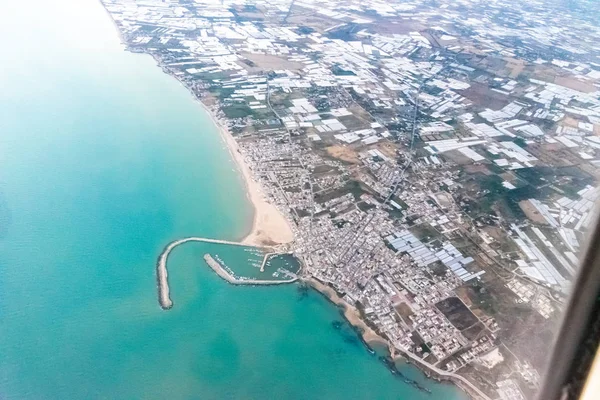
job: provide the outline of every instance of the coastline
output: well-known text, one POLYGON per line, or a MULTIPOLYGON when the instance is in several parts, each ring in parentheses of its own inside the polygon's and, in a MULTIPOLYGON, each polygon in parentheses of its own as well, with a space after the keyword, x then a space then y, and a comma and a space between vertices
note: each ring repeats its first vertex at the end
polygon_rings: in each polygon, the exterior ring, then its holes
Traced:
MULTIPOLYGON (((218 130, 241 174, 246 188, 246 194, 253 208, 253 221, 250 231, 239 241, 245 244, 260 247, 289 243, 294 240, 294 234, 287 219, 276 207, 268 202, 262 192, 260 184, 254 180, 252 172, 241 153, 237 142, 227 127, 201 99, 196 99, 200 104, 218 130)), ((391 360, 395 362, 401 360, 416 367, 430 379, 440 382, 447 382, 459 388, 471 399, 476 400, 480 399, 489 400, 484 394, 464 382, 464 378, 458 379, 451 376, 441 375, 404 353, 399 351, 392 346, 389 340, 381 336, 376 332, 363 320, 358 309, 341 298, 335 290, 312 276, 299 278, 307 283, 334 304, 343 309, 343 315, 352 327, 356 329, 367 348, 371 351, 371 345, 376 344, 386 346, 391 355, 391 360)), ((216 273, 231 284, 236 284, 223 276, 211 266, 216 273)), ((157 58, 158 66, 164 67, 157 58)), ((184 82, 180 82, 187 88, 184 82)))
POLYGON ((447 382, 457 387, 467 395, 469 399, 478 400, 492 400, 487 395, 480 390, 472 386, 472 384, 465 378, 455 374, 441 373, 444 371, 438 370, 433 370, 432 368, 425 365, 420 360, 415 358, 409 354, 399 350, 395 350, 395 352, 391 354, 391 359, 395 362, 400 361, 412 365, 421 371, 428 378, 440 382, 447 382))
POLYGON ((246 195, 253 208, 253 219, 251 227, 249 231, 241 240, 242 243, 255 246, 270 246, 280 244, 291 243, 294 239, 294 233, 289 222, 281 211, 267 200, 264 194, 260 183, 255 180, 252 172, 245 160, 239 149, 239 145, 227 127, 215 114, 208 106, 198 99, 198 101, 213 123, 218 130, 229 151, 232 158, 242 176, 246 190, 246 195))
POLYGON ((101 6, 111 22, 116 32, 119 41, 125 48, 125 50, 128 50, 128 46, 126 41, 121 30, 116 22, 113 18, 110 12, 102 0, 98 0, 101 6))
MULTIPOLYGON (((266 199, 260 183, 255 180, 252 172, 241 153, 237 142, 224 122, 199 98, 193 92, 177 75, 170 73, 167 66, 154 54, 142 53, 150 55, 161 69, 168 75, 174 78, 184 86, 192 96, 200 105, 217 129, 231 156, 243 178, 247 198, 253 209, 253 217, 251 226, 247 233, 243 235, 240 241, 247 245, 258 246, 265 246, 290 243, 294 240, 294 232, 288 220, 280 210, 266 199)), ((100 0, 101 5, 115 29, 120 43, 124 46, 126 51, 137 53, 130 50, 127 42, 120 28, 102 1, 100 0)))
MULTIPOLYGON (((151 55, 163 72, 179 81, 200 105, 217 129, 240 173, 244 182, 246 195, 253 209, 253 217, 251 226, 248 232, 239 239, 240 243, 250 246, 265 247, 293 242, 295 238, 294 232, 289 221, 279 209, 268 201, 262 190, 260 182, 256 181, 252 171, 241 153, 237 142, 226 124, 211 107, 204 103, 184 81, 170 71, 155 54, 130 50, 128 45, 117 23, 101 1, 100 1, 114 26, 118 34, 119 39, 125 50, 134 53, 151 55)), ((421 371, 429 378, 439 382, 448 382, 458 387, 472 399, 487 398, 478 396, 467 384, 450 376, 440 375, 392 346, 389 340, 381 336, 370 327, 362 318, 358 309, 341 298, 334 289, 311 276, 306 276, 298 279, 308 284, 334 304, 343 309, 343 316, 359 333, 366 346, 377 344, 385 346, 389 349, 393 361, 400 360, 413 365, 421 371)), ((157 275, 157 283, 159 287, 159 301, 163 309, 168 310, 173 306, 168 290, 168 281, 166 267, 163 276, 157 275), (161 284, 167 287, 166 294, 160 291, 161 284)), ((207 265, 220 277, 227 282, 234 285, 251 285, 262 284, 255 282, 247 282, 241 283, 234 280, 221 268, 216 268, 204 258, 207 265)), ((159 272, 160 257, 156 267, 159 272)), ((266 282, 262 285, 276 284, 272 282, 266 282)), ((275 283, 293 283, 291 281, 275 283)))
POLYGON ((393 347, 388 339, 382 337, 369 326, 366 323, 361 317, 359 311, 340 297, 334 289, 311 276, 301 278, 302 281, 308 284, 335 305, 343 308, 343 313, 344 317, 360 334, 364 343, 368 347, 373 344, 379 344, 387 347, 390 355, 388 360, 393 362, 402 361, 415 367, 424 373, 427 378, 440 382, 447 382, 457 387, 467 395, 471 399, 475 400, 480 399, 489 400, 489 397, 474 387, 465 378, 439 370, 433 370, 428 366, 407 354, 393 347))
MULTIPOLYGON (((199 237, 186 237, 172 242, 167 245, 160 254, 157 260, 156 269, 158 296, 159 304, 164 311, 173 308, 173 302, 170 297, 170 289, 168 279, 167 261, 170 254, 175 248, 188 242, 194 242, 213 243, 237 246, 252 246, 242 242, 235 242, 224 240, 199 237)), ((220 266, 212 262, 207 261, 207 255, 204 256, 205 260, 217 274, 230 283, 235 284, 270 284, 289 283, 294 282, 297 278, 291 279, 287 281, 272 281, 244 280, 238 279, 231 275, 220 266)), ((276 253, 268 253, 263 257, 263 266, 269 256, 276 253)))
POLYGON ((340 297, 336 291, 332 288, 313 277, 303 277, 302 280, 307 283, 316 290, 327 298, 331 302, 338 306, 342 307, 344 316, 352 326, 359 330, 364 341, 368 344, 373 344, 375 343, 389 346, 389 342, 374 331, 371 327, 367 325, 361 317, 359 311, 340 297))

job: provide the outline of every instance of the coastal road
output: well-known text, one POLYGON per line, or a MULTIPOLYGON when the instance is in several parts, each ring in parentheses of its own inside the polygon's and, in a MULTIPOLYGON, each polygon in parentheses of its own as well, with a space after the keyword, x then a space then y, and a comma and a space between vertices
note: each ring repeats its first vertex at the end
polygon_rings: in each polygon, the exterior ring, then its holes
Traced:
POLYGON ((464 377, 457 374, 442 370, 427 362, 423 360, 414 354, 410 352, 402 350, 402 354, 414 361, 424 366, 428 369, 434 372, 439 375, 457 380, 462 383, 479 396, 482 400, 493 400, 469 381, 464 377))

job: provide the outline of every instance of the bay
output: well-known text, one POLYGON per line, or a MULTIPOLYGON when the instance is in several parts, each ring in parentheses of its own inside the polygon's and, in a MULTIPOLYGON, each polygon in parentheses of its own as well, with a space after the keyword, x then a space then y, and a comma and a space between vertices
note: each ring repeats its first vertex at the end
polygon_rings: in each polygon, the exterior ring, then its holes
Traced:
POLYGON ((162 73, 150 56, 125 53, 107 14, 96 0, 1 2, 0 31, 4 42, 0 78, 0 399, 235 399, 461 399, 465 396, 452 386, 427 380, 409 365, 401 367, 434 392, 428 396, 391 375, 377 357, 371 356, 347 324, 336 330, 331 323, 342 320, 337 309, 315 292, 302 296, 295 285, 263 288, 230 286, 205 267, 202 260, 207 245, 189 243, 174 251, 169 265, 173 310, 161 311, 156 298, 155 260, 169 241, 191 235, 230 239, 241 238, 249 228, 252 216, 241 179, 212 121, 177 81, 162 73))

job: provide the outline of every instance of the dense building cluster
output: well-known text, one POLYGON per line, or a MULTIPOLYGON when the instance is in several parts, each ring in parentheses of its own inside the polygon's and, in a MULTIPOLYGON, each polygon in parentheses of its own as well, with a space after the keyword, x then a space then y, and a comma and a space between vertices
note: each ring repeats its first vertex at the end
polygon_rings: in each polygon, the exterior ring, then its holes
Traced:
POLYGON ((240 151, 269 198, 288 217, 297 237, 289 246, 302 261, 305 273, 333 287, 347 302, 356 305, 369 325, 389 340, 391 347, 440 375, 462 378, 457 383, 483 398, 523 399, 536 392, 548 345, 578 263, 585 232, 594 221, 593 205, 599 196, 600 151, 600 29, 593 25, 594 12, 573 5, 567 10, 561 2, 467 1, 414 1, 387 3, 378 1, 180 0, 103 0, 130 51, 150 53, 166 71, 187 86, 237 139, 240 151))

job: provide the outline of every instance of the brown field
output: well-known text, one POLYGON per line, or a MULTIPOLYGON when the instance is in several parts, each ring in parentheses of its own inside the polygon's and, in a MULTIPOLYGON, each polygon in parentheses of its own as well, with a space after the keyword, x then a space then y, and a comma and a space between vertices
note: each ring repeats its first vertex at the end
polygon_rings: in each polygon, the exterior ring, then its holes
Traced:
POLYGON ((499 175, 499 176, 506 181, 514 184, 517 180, 517 178, 513 173, 509 172, 506 172, 499 175))
POLYGON ((410 318, 408 318, 414 314, 412 310, 409 305, 404 302, 403 302, 401 303, 400 303, 394 307, 398 315, 402 317, 405 321, 405 322, 410 324, 411 322, 410 318))
POLYGON ((546 220, 543 217, 531 203, 529 200, 524 200, 519 202, 519 207, 521 208, 528 218, 534 222, 542 224, 547 224, 546 220))
POLYGON ((358 153, 352 149, 348 147, 340 145, 334 145, 326 148, 327 153, 332 157, 349 163, 356 164, 361 163, 358 157, 358 153))
POLYGON ((468 165, 464 167, 464 170, 470 174, 474 174, 479 172, 484 174, 487 175, 492 175, 492 173, 491 173, 486 165, 468 165))
POLYGON ((535 143, 528 146, 526 150, 536 157, 543 163, 556 166, 568 166, 580 164, 580 158, 574 154, 568 149, 561 144, 556 143, 554 144, 543 144, 535 143))
POLYGON ((586 93, 596 92, 597 88, 590 82, 584 82, 577 79, 573 77, 563 76, 557 76, 554 80, 555 84, 563 86, 579 91, 586 93))
POLYGON ((303 68, 303 64, 298 62, 287 60, 286 58, 278 56, 265 54, 244 53, 240 53, 240 55, 253 62, 257 67, 250 67, 245 64, 242 65, 250 71, 259 70, 257 71, 268 70, 286 69, 290 70, 297 71, 303 68))
POLYGON ((439 192, 434 195, 441 207, 446 208, 451 207, 454 203, 452 197, 449 193, 445 192, 439 192))
POLYGON ((217 98, 212 94, 212 93, 208 92, 201 98, 201 102, 206 106, 210 108, 211 107, 217 104, 218 102, 217 98))
POLYGON ((339 117, 338 119, 349 131, 365 129, 370 128, 370 122, 364 120, 364 119, 357 116, 353 114, 353 115, 339 117))
POLYGON ((427 28, 418 21, 404 20, 400 19, 396 21, 384 21, 374 24, 372 28, 375 32, 383 34, 406 34, 415 31, 421 31, 427 28))
POLYGON ((558 67, 546 65, 534 65, 529 69, 529 73, 531 77, 536 79, 541 80, 548 82, 553 82, 557 75, 560 75, 562 71, 558 67))
POLYGON ((519 60, 511 58, 504 58, 507 62, 506 67, 510 72, 508 74, 510 78, 517 78, 523 71, 525 67, 525 63, 523 60, 519 60))
POLYGON ((472 302, 468 295, 468 290, 465 286, 462 286, 457 288, 456 287, 455 291, 457 295, 463 302, 467 307, 471 308, 472 306, 472 302))
MULTIPOLYGON (((470 164, 473 164, 473 160, 463 154, 457 150, 451 150, 443 153, 437 154, 442 156, 442 158, 449 160, 459 165, 465 165, 465 169, 471 166, 470 164)), ((476 167, 482 167, 487 173, 487 167, 483 166, 473 166, 476 167)))
POLYGON ((312 28, 321 33, 323 33, 327 29, 335 26, 339 24, 339 21, 327 18, 316 14, 311 10, 303 8, 297 5, 295 5, 290 16, 287 20, 287 24, 292 24, 298 26, 306 26, 312 28))
POLYGON ((485 56, 489 55, 480 49, 468 43, 463 43, 463 47, 460 51, 461 53, 470 54, 478 56, 485 56))
POLYGON ((361 118, 369 121, 373 121, 369 112, 359 105, 355 103, 354 103, 348 107, 348 110, 354 115, 361 118))
POLYGON ((397 146, 391 142, 383 140, 374 145, 375 149, 376 148, 389 158, 394 159, 398 156, 396 155, 397 147, 397 146))
POLYGON ((492 226, 487 226, 482 228, 483 232, 484 231, 493 238, 498 241, 506 241, 506 235, 505 231, 500 228, 492 226))
POLYGON ((570 127, 574 127, 576 128, 578 127, 578 123, 579 121, 572 117, 568 116, 567 116, 562 120, 562 124, 570 127))
POLYGON ((459 91, 461 95, 462 95, 474 103, 479 104, 494 110, 498 110, 510 103, 510 99, 506 96, 500 93, 493 91, 486 85, 476 83, 472 83, 471 87, 465 90, 459 91))

